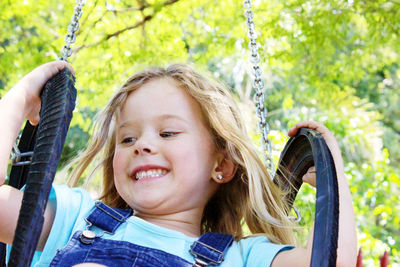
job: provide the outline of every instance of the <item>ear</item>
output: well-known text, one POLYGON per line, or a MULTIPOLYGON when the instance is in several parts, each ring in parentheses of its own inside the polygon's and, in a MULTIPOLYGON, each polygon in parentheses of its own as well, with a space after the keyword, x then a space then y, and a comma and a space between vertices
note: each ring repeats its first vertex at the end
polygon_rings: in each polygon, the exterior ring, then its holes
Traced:
POLYGON ((226 183, 232 180, 235 175, 237 167, 232 160, 228 157, 227 157, 226 153, 219 153, 216 158, 216 164, 215 162, 214 168, 212 172, 212 178, 215 182, 220 184, 225 183, 226 183))

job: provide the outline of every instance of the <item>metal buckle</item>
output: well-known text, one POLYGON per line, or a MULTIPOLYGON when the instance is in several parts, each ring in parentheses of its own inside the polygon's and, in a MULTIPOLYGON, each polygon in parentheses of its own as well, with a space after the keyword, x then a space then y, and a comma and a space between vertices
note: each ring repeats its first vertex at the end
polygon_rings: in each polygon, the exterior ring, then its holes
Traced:
POLYGON ((195 262, 193 264, 194 267, 201 267, 209 265, 207 263, 203 261, 198 258, 195 258, 195 262))
POLYGON ((297 223, 299 223, 300 222, 302 218, 300 213, 296 207, 294 205, 292 208, 294 211, 296 215, 297 216, 291 216, 287 217, 291 220, 293 220, 297 223))
POLYGON ((11 158, 13 167, 14 166, 22 166, 31 164, 32 161, 33 151, 30 151, 21 153, 17 145, 14 142, 13 147, 11 153, 11 158), (20 161, 25 157, 29 157, 29 159, 28 160, 20 161))
POLYGON ((98 208, 111 217, 119 222, 125 222, 126 219, 127 218, 115 210, 113 209, 112 209, 115 214, 121 217, 119 217, 119 218, 115 216, 106 210, 100 205, 101 203, 100 201, 96 201, 95 204, 97 208, 98 208))
POLYGON ((207 263, 198 257, 200 257, 207 260, 213 265, 219 265, 224 259, 224 253, 204 243, 200 241, 195 241, 191 246, 190 253, 194 255, 195 257, 195 261, 194 266, 208 266, 208 263, 207 263), (209 249, 214 251, 222 255, 221 259, 218 261, 216 261, 193 250, 194 246, 195 248, 196 243, 197 243, 208 248, 209 249))
POLYGON ((91 244, 93 243, 95 238, 97 237, 101 237, 106 233, 111 235, 115 234, 107 231, 105 231, 103 230, 100 235, 98 235, 93 231, 90 230, 91 226, 93 226, 93 225, 86 217, 85 220, 87 224, 84 231, 81 233, 80 237, 80 241, 86 245, 91 244))

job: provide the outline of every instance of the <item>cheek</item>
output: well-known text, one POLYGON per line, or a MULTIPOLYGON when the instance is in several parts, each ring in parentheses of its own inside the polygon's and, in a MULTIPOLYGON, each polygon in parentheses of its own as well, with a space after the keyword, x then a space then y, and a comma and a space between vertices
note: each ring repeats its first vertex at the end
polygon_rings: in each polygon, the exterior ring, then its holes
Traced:
POLYGON ((213 162, 214 157, 212 153, 212 149, 207 142, 199 141, 193 145, 188 149, 189 146, 182 146, 179 153, 177 153, 175 159, 179 162, 179 166, 183 169, 180 169, 185 172, 186 175, 196 176, 200 178, 208 179, 211 174, 213 162))
POLYGON ((124 158, 123 154, 120 150, 116 150, 114 153, 113 162, 113 167, 114 175, 116 175, 120 173, 124 165, 124 158))

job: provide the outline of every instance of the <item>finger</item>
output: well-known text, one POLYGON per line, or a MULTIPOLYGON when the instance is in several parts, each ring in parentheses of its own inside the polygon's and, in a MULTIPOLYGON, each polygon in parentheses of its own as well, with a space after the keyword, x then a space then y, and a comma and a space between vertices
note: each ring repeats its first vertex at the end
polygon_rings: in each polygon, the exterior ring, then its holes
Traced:
POLYGON ((302 178, 303 182, 305 182, 315 187, 316 183, 316 176, 315 167, 313 166, 314 167, 310 167, 307 172, 302 178))
POLYGON ((38 115, 36 116, 32 119, 29 120, 30 124, 33 126, 39 125, 38 124, 40 121, 40 116, 38 115))
POLYGON ((313 121, 306 121, 296 124, 297 129, 298 128, 307 128, 315 130, 321 133, 327 132, 329 131, 327 127, 326 127, 321 123, 313 121))
POLYGON ((307 128, 318 131, 319 132, 324 135, 330 133, 329 129, 326 127, 321 123, 313 121, 305 121, 303 122, 297 123, 294 127, 289 130, 288 134, 291 138, 292 137, 297 133, 299 129, 303 128, 307 128))
POLYGON ((301 128, 307 128, 307 126, 306 122, 300 122, 302 123, 298 123, 294 126, 288 131, 288 135, 291 137, 295 136, 297 133, 301 128))
POLYGON ((65 68, 67 68, 72 72, 70 73, 75 74, 75 70, 73 68, 68 62, 60 60, 56 60, 58 61, 49 62, 44 64, 37 68, 38 71, 44 71, 47 75, 49 79, 60 71, 65 68))
POLYGON ((75 70, 73 68, 68 62, 60 60, 56 61, 54 61, 55 64, 57 68, 57 72, 60 71, 65 68, 68 68, 72 74, 75 74, 75 70))
POLYGON ((288 136, 292 137, 296 135, 299 129, 300 128, 298 128, 295 126, 288 131, 288 136))
POLYGON ((288 135, 291 137, 295 136, 300 128, 302 128, 301 124, 299 123, 296 124, 296 125, 291 128, 288 132, 288 135))
POLYGON ((302 180, 303 182, 310 183, 311 179, 312 180, 309 173, 305 173, 307 174, 303 175, 302 180))
POLYGON ((38 90, 41 90, 46 82, 64 68, 68 68, 72 73, 76 73, 75 72, 71 65, 64 61, 55 61, 44 64, 36 68, 30 73, 23 78, 20 83, 26 86, 21 87, 28 87, 32 89, 27 90, 28 94, 31 93, 36 94, 38 90), (35 88, 37 90, 31 90, 35 88))

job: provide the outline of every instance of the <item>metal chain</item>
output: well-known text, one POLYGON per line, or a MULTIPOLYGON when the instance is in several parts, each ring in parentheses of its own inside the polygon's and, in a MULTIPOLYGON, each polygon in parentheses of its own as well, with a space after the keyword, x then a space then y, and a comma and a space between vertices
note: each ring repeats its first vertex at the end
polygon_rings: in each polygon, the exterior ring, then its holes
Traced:
POLYGON ((268 111, 264 104, 265 98, 263 90, 264 88, 264 83, 261 77, 262 75, 262 71, 258 64, 260 60, 260 56, 258 50, 260 46, 257 40, 257 34, 255 30, 255 25, 253 19, 254 14, 251 10, 252 5, 251 0, 245 0, 243 4, 244 10, 245 8, 244 14, 247 19, 246 21, 247 29, 248 27, 247 35, 250 40, 248 44, 249 49, 251 52, 251 56, 250 60, 253 65, 252 67, 254 78, 252 85, 253 89, 255 90, 254 101, 256 104, 256 112, 259 119, 258 128, 261 133, 261 139, 264 152, 263 154, 266 166, 272 179, 274 177, 275 169, 272 159, 272 153, 271 142, 268 137, 270 131, 270 127, 266 119, 268 111))
MULTIPOLYGON (((67 58, 72 55, 72 50, 70 46, 74 43, 76 38, 75 33, 79 28, 79 22, 78 22, 82 15, 82 9, 86 2, 86 0, 77 0, 76 5, 74 9, 74 14, 71 19, 71 23, 68 27, 68 32, 65 38, 66 45, 62 46, 61 52, 62 56, 58 58, 61 60, 67 61, 67 58)), ((29 165, 31 162, 31 158, 33 153, 32 151, 26 152, 21 153, 18 148, 17 144, 21 136, 21 133, 17 139, 15 144, 14 144, 11 152, 11 156, 12 164, 15 166, 29 165)))
POLYGON ((72 44, 75 42, 76 38, 75 32, 79 29, 79 19, 81 18, 82 14, 82 9, 86 2, 86 0, 76 0, 76 5, 74 9, 74 14, 71 19, 71 23, 68 27, 68 32, 65 37, 65 40, 66 44, 62 47, 61 52, 62 56, 58 59, 62 60, 67 61, 67 58, 72 55, 71 43, 72 44))

